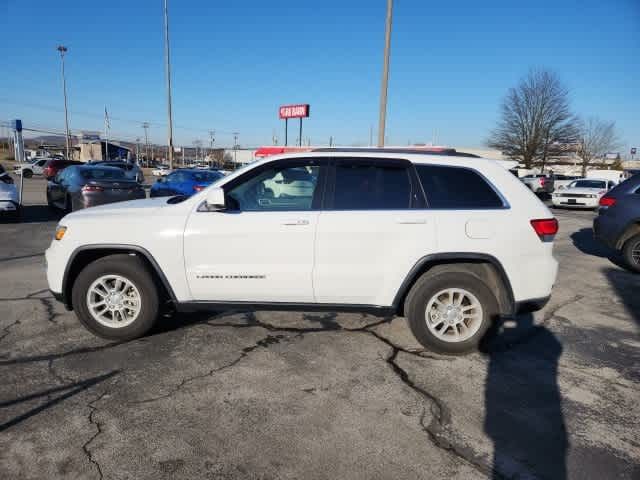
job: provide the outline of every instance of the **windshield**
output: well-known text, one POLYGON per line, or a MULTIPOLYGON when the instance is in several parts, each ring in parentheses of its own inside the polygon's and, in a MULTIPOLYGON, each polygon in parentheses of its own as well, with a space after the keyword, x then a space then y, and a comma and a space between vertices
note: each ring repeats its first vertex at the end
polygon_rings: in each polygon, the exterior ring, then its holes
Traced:
POLYGON ((106 179, 111 180, 124 179, 126 178, 124 172, 121 170, 113 168, 106 169, 98 168, 93 169, 84 169, 80 172, 85 179, 97 180, 101 180, 106 179))
POLYGON ((588 188, 601 189, 606 188, 606 182, 597 180, 580 180, 573 182, 570 186, 574 188, 588 188))

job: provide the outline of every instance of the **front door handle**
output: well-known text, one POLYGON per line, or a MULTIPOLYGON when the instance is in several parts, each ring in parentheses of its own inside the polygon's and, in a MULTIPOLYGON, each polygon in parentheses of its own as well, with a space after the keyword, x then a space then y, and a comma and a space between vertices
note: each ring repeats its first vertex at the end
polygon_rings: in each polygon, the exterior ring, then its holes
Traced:
POLYGON ((396 223, 401 224, 425 224, 427 223, 426 219, 422 218, 415 219, 413 218, 408 218, 404 219, 402 218, 398 218, 400 219, 396 219, 396 223))
POLYGON ((304 219, 294 219, 292 220, 287 220, 283 222, 282 221, 282 225, 289 225, 294 226, 298 225, 301 226, 305 225, 309 225, 309 221, 304 219))

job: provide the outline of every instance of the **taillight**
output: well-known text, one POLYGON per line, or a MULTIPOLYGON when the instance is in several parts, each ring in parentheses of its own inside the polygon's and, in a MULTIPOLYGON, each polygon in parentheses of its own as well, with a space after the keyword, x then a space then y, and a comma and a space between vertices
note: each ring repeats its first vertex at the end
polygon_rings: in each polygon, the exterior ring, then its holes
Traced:
POLYGON ((193 188, 193 189, 195 192, 199 192, 206 188, 206 186, 200 185, 195 185, 193 188))
POLYGON ((559 225, 557 219, 552 218, 550 219, 535 219, 530 221, 531 224, 534 230, 541 240, 546 241, 551 241, 558 231, 559 225))
POLYGON ((610 207, 616 204, 616 199, 612 197, 604 196, 600 198, 599 202, 599 206, 604 207, 610 207))
POLYGON ((541 186, 544 186, 546 182, 546 178, 544 177, 540 177, 540 182, 541 186))
POLYGON ((85 192, 100 192, 104 190, 103 187, 96 185, 85 185, 82 187, 82 191, 85 192))

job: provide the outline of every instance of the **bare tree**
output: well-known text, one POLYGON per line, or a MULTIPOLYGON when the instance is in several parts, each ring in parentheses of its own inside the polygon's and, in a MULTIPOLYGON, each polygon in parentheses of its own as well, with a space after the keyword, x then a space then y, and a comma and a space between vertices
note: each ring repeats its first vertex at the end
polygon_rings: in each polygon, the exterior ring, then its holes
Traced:
POLYGON ((579 136, 579 144, 578 155, 581 160, 582 170, 582 176, 586 176, 587 168, 594 160, 603 159, 607 153, 616 149, 619 145, 619 141, 615 127, 615 122, 606 122, 594 117, 580 121, 579 136))
POLYGON ((575 141, 577 137, 576 119, 570 109, 568 91, 555 73, 544 70, 532 70, 516 87, 509 90, 501 106, 501 118, 496 129, 492 132, 487 142, 488 146, 499 150, 509 157, 520 161, 529 169, 537 158, 541 158, 543 170, 549 156, 555 154, 554 146, 575 141))

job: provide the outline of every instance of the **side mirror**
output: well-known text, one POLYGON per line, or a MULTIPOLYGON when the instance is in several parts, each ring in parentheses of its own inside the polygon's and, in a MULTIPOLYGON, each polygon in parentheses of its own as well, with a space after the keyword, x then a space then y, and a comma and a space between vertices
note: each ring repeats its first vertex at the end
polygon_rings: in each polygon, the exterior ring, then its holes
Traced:
POLYGON ((225 209, 225 198, 224 189, 217 187, 208 190, 205 200, 207 207, 208 211, 220 211, 225 209))

